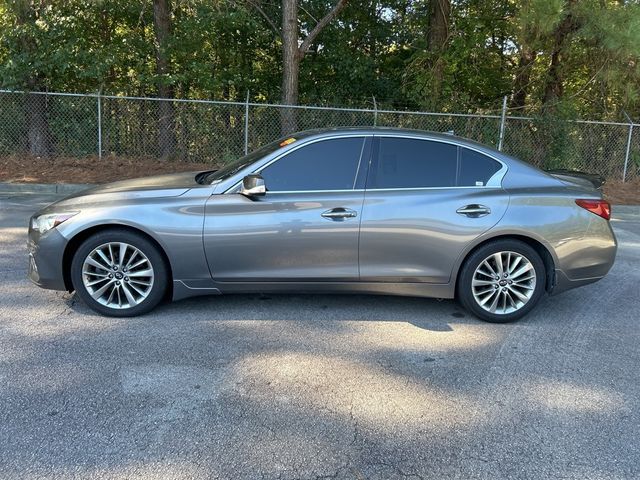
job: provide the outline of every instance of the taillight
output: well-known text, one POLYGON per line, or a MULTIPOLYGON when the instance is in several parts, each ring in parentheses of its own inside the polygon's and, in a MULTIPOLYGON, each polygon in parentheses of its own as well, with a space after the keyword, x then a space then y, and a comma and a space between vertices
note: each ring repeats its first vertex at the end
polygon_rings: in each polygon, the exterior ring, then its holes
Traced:
POLYGON ((611 214, 611 207, 608 201, 598 199, 576 199, 575 203, 581 207, 609 221, 611 214))

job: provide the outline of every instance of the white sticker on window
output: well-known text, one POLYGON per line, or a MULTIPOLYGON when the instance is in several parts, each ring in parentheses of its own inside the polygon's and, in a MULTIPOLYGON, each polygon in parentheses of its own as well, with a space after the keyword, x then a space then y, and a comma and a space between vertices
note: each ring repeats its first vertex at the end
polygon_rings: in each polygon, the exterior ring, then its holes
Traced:
POLYGON ((484 182, 480 181, 476 181, 475 184, 477 186, 484 186, 484 182))

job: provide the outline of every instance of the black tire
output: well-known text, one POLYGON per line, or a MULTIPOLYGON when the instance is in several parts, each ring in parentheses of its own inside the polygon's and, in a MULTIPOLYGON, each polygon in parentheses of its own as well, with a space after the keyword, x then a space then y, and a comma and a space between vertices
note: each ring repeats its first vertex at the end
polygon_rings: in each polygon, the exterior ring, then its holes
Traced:
MULTIPOLYGON (((515 321, 525 316, 536 306, 545 291, 546 273, 544 262, 534 248, 523 242, 512 239, 494 240, 484 245, 471 254, 465 261, 460 272, 457 291, 457 298, 462 305, 480 319, 487 322, 496 323, 507 323, 515 321), (482 262, 492 255, 500 252, 514 252, 523 256, 531 263, 535 272, 535 286, 529 299, 516 311, 508 313, 492 313, 481 306, 474 296, 472 284, 474 274, 482 262)), ((493 288, 502 289, 494 286, 493 288)))
POLYGON ((150 311, 162 301, 167 290, 169 280, 169 272, 164 258, 157 246, 142 235, 128 230, 120 229, 110 229, 95 234, 85 240, 77 249, 72 260, 70 273, 73 286, 79 297, 93 310, 102 315, 114 317, 130 317, 144 314, 150 311), (92 297, 83 281, 83 263, 90 253, 102 245, 114 242, 122 242, 134 247, 146 256, 153 270, 153 281, 147 292, 147 296, 140 301, 137 305, 119 309, 104 305, 92 297))

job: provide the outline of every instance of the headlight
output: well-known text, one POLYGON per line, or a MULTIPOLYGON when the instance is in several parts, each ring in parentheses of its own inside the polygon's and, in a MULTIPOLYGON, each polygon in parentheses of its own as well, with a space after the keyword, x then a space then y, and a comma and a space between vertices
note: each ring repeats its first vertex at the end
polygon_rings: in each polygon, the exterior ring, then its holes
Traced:
POLYGON ((70 212, 62 212, 40 215, 31 219, 31 228, 41 234, 43 234, 52 229, 79 213, 78 211, 74 211, 70 212))

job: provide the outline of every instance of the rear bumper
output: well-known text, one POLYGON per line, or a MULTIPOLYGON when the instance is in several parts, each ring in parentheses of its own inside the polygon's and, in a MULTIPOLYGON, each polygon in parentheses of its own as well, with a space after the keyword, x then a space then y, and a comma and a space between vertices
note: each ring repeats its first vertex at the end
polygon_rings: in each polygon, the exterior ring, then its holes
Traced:
POLYGON ((57 230, 53 229, 41 236, 34 232, 30 229, 27 245, 28 249, 28 278, 35 284, 43 288, 57 290, 66 290, 63 268, 63 256, 67 241, 57 230))
POLYGON ((578 287, 594 283, 604 278, 604 275, 595 277, 576 279, 573 280, 567 277, 567 275, 561 270, 556 269, 555 274, 555 283, 550 295, 555 295, 578 287))
POLYGON ((551 294, 557 294, 567 290, 599 281, 609 272, 614 263, 617 251, 617 241, 609 223, 603 220, 598 219, 591 223, 585 236, 564 245, 561 250, 563 254, 555 272, 555 284, 551 294))

